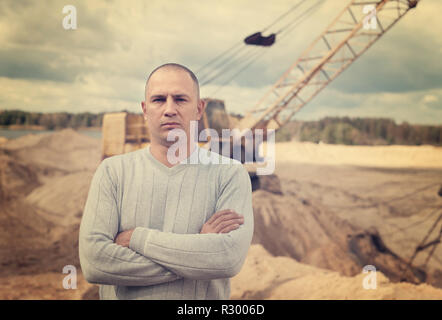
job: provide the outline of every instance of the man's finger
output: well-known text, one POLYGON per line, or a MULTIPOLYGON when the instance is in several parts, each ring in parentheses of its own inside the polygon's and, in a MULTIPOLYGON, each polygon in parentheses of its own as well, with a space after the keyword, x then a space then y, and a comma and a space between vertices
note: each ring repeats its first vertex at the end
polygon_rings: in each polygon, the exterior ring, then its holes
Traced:
POLYGON ((219 232, 216 233, 227 233, 234 230, 239 228, 239 224, 232 224, 234 225, 230 225, 226 227, 219 232))
POLYGON ((228 209, 227 209, 225 210, 224 210, 217 212, 211 216, 207 222, 205 222, 210 224, 214 221, 219 217, 226 213, 232 211, 228 209))
POLYGON ((214 227, 215 227, 221 223, 228 220, 236 219, 241 218, 241 215, 240 215, 236 213, 227 213, 219 217, 214 221, 210 224, 214 227))
POLYGON ((206 223, 208 223, 210 224, 221 216, 227 213, 231 213, 234 212, 234 211, 230 209, 226 209, 215 213, 215 214, 212 215, 206 223))
POLYGON ((214 228, 215 233, 217 233, 224 229, 225 228, 229 226, 236 225, 240 225, 244 223, 243 219, 241 218, 235 218, 237 219, 233 219, 221 222, 221 223, 214 228))

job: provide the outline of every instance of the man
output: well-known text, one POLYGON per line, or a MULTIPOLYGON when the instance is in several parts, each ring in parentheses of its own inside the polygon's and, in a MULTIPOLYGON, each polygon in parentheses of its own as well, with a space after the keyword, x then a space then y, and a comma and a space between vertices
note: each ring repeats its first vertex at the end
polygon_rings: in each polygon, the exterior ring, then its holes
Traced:
POLYGON ((142 108, 151 136, 151 146, 133 152, 108 158, 100 164, 92 180, 80 228, 79 246, 80 260, 83 273, 88 282, 100 284, 99 291, 100 299, 228 299, 230 295, 230 279, 240 271, 246 257, 253 233, 253 216, 250 179, 246 170, 238 161, 232 159, 228 165, 222 156, 199 147, 190 137, 190 122, 199 120, 204 112, 204 101, 200 99, 198 82, 194 74, 186 67, 176 64, 166 64, 155 69, 148 78, 142 108), (174 155, 180 160, 176 165, 171 162, 167 151, 177 141, 168 141, 169 131, 180 129, 187 134, 186 148, 178 149, 174 155), (203 153, 211 160, 208 164, 195 163, 203 153))

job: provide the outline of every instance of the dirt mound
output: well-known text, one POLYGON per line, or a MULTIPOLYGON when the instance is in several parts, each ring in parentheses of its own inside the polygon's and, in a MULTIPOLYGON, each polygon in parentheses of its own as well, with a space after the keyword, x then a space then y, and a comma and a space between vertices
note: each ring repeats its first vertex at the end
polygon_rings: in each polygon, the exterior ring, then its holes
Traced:
POLYGON ((45 136, 49 135, 48 133, 45 133, 41 134, 30 134, 22 136, 19 137, 15 139, 11 139, 7 140, 5 144, 2 145, 2 148, 6 149, 11 151, 25 148, 34 146, 35 145, 45 136))
MULTIPOLYGON (((440 223, 429 236, 429 231, 439 216, 442 203, 442 198, 437 195, 438 189, 442 180, 442 170, 429 168, 389 168, 346 166, 307 164, 293 162, 291 163, 278 163, 276 173, 281 179, 284 194, 288 197, 296 197, 307 199, 311 204, 330 215, 347 222, 360 230, 356 234, 375 227, 386 247, 408 263, 416 248, 427 235, 427 242, 436 239, 440 230, 440 223)), ((432 247, 420 252, 414 260, 412 265, 426 271, 426 283, 442 288, 442 245, 438 245, 428 261, 432 247)), ((391 276, 386 270, 385 275, 391 276)), ((344 159, 346 154, 341 154, 344 159)))
POLYGON ((10 201, 2 201, 2 205, 0 209, 0 276, 8 275, 17 273, 21 274, 31 272, 41 272, 41 266, 48 262, 45 260, 50 250, 47 249, 51 246, 50 231, 56 226, 51 222, 37 215, 34 208, 19 199, 15 199, 10 201))
POLYGON ((100 160, 101 141, 78 133, 71 129, 65 129, 51 134, 30 135, 11 140, 1 146, 1 148, 7 151, 19 160, 35 169, 40 179, 45 180, 47 177, 58 176, 73 172, 86 170, 90 171, 95 169, 100 160))
POLYGON ((415 283, 426 282, 425 271, 410 267, 403 259, 386 246, 378 232, 373 228, 366 230, 353 226, 326 210, 292 193, 290 197, 274 195, 265 191, 258 190, 254 193, 253 198, 255 221, 255 228, 253 243, 259 243, 275 256, 288 256, 300 262, 339 272, 342 275, 353 276, 359 274, 364 266, 373 265, 395 282, 404 281, 415 283))
POLYGON ((336 272, 307 265, 296 261, 288 257, 274 257, 260 245, 252 245, 244 265, 240 273, 231 280, 231 299, 377 299, 442 299, 442 290, 426 284, 415 285, 407 283, 392 283, 380 272, 376 271, 376 289, 364 289, 363 282, 367 274, 361 273, 353 277, 343 276, 336 272))
POLYGON ((100 156, 100 141, 80 134, 72 130, 68 129, 46 135, 30 135, 9 141, 0 146, 0 194, 2 202, 0 209, 0 247, 1 275, 17 275, 55 271, 59 272, 66 264, 78 265, 78 230, 92 175, 99 162, 100 156))
POLYGON ((7 151, 0 149, 0 200, 5 201, 9 199, 15 198, 21 195, 25 195, 39 185, 37 174, 26 164, 19 161, 14 157, 9 155, 7 151))
MULTIPOLYGON (((28 195, 31 191, 45 183, 47 179, 81 171, 89 172, 94 171, 100 160, 100 141, 78 133, 71 129, 67 129, 51 134, 28 135, 15 139, 9 140, 0 146, 0 199, 23 197, 28 195)), ((48 187, 45 188, 47 195, 53 191, 60 192, 60 188, 66 189, 62 182, 57 184, 57 180, 51 181, 51 185, 56 183, 57 187, 52 190, 48 187)), ((74 177, 69 180, 63 180, 66 183, 77 181, 74 177)), ((80 187, 85 187, 83 182, 80 187)), ((45 196, 40 193, 39 196, 45 196)))
POLYGON ((84 203, 88 193, 89 185, 93 175, 93 171, 82 171, 59 177, 54 177, 51 181, 36 188, 26 197, 25 201, 31 205, 37 210, 39 215, 44 217, 48 220, 60 226, 65 226, 79 224, 81 219, 84 203))
POLYGON ((56 300, 78 300, 90 298, 92 290, 96 287, 86 282, 81 273, 77 273, 77 288, 68 290, 63 287, 63 280, 66 275, 62 273, 62 268, 56 272, 46 272, 38 274, 26 275, 17 275, 8 277, 0 278, 0 286, 3 290, 0 290, 0 300, 13 300, 17 299, 24 300, 56 300))
POLYGON ((275 195, 258 189, 253 195, 253 199, 255 222, 255 227, 253 243, 259 243, 275 256, 289 256, 300 262, 311 264, 323 268, 339 270, 346 275, 352 275, 360 271, 360 265, 348 255, 347 235, 355 233, 356 229, 347 223, 332 216, 314 206, 306 199, 299 198, 294 195, 289 197, 275 195))

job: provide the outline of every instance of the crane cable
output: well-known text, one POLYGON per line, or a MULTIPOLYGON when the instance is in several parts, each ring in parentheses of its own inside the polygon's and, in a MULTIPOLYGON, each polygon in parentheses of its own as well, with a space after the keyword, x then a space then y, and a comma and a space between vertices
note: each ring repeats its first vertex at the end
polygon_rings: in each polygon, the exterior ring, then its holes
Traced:
MULTIPOLYGON (((202 71, 210 65, 231 51, 236 47, 243 44, 242 40, 233 45, 233 46, 229 48, 217 56, 201 67, 196 71, 198 73, 202 71)), ((301 5, 305 0, 301 0, 297 3, 291 8, 286 12, 278 17, 271 23, 266 27, 264 28, 262 32, 266 31, 273 26, 279 21, 301 5)))
POLYGON ((262 32, 266 31, 274 25, 279 21, 282 19, 294 10, 298 8, 305 0, 301 0, 286 12, 274 20, 274 22, 273 22, 262 30, 262 32))
MULTIPOLYGON (((235 68, 235 63, 239 61, 240 71, 237 72, 226 81, 222 83, 216 91, 217 93, 224 86, 231 81, 267 51, 261 51, 253 52, 257 48, 252 48, 245 46, 243 46, 236 50, 234 54, 225 58, 216 65, 216 69, 211 70, 201 77, 202 86, 208 84, 219 77, 223 74, 227 74, 235 68), (241 53, 242 54, 241 58, 235 60, 232 58, 241 53), (247 48, 249 49, 244 55, 240 52, 247 48), (241 68, 242 62, 245 65, 241 68), (242 57, 243 61, 240 61, 242 57), (227 65, 231 67, 226 67, 227 65)), ((291 22, 287 24, 277 32, 282 34, 281 38, 288 34, 285 30, 290 27, 289 32, 291 32, 308 16, 310 16, 317 7, 325 1, 323 0, 318 0, 317 2, 299 15, 291 22)), ((306 0, 302 0, 289 10, 289 11, 282 15, 283 17, 295 9, 306 0)), ((218 59, 229 51, 233 50, 235 45, 217 57, 218 59)), ((274 22, 266 27, 265 30, 274 25, 276 23, 274 22)), ((207 66, 214 63, 216 59, 213 59, 207 66)))
POLYGON ((218 64, 214 66, 213 70, 212 70, 204 76, 202 77, 201 81, 201 85, 205 85, 211 82, 222 74, 225 74, 228 69, 233 68, 233 63, 234 64, 239 60, 245 56, 248 57, 246 56, 256 48, 252 48, 243 46, 231 56, 224 59, 218 64), (232 59, 238 55, 238 59, 236 60, 232 59), (232 66, 232 67, 227 68, 227 66, 232 66))
MULTIPOLYGON (((315 9, 317 9, 320 5, 324 3, 324 0, 318 0, 315 4, 310 7, 305 11, 298 16, 297 16, 295 20, 287 24, 277 32, 281 33, 281 39, 288 35, 291 32, 300 24, 313 13, 315 9), (285 29, 291 27, 287 32, 285 29)), ((251 60, 247 63, 229 78, 217 87, 210 95, 213 95, 219 92, 223 87, 229 83, 247 68, 260 57, 268 51, 255 51, 247 58, 251 60)), ((220 75, 226 71, 221 69, 216 75, 207 80, 206 78, 202 85, 206 85, 215 79, 220 75)))
MULTIPOLYGON (((239 52, 236 44, 230 48, 219 55, 197 71, 198 72, 204 71, 210 64, 218 63, 210 70, 203 75, 200 76, 202 85, 208 84, 217 78, 222 74, 224 74, 229 71, 229 68, 224 68, 226 63, 230 62, 229 65, 231 66, 230 69, 235 69, 234 63, 238 62, 233 59, 238 53, 244 50, 248 51, 244 54, 249 56, 244 60, 246 61, 255 55, 253 52, 256 48, 252 48, 243 45, 239 47, 239 52), (218 62, 216 61, 224 57, 222 56, 226 56, 222 61, 218 62), (237 51, 230 55, 226 55, 232 51, 237 51), (217 73, 214 76, 213 73, 217 73)), ((301 0, 287 11, 276 19, 263 30, 264 31, 275 25, 280 19, 284 17, 297 8, 307 0, 301 0)), ((283 28, 277 32, 279 33, 283 31, 283 28)), ((298 19, 298 17, 294 19, 298 19)))

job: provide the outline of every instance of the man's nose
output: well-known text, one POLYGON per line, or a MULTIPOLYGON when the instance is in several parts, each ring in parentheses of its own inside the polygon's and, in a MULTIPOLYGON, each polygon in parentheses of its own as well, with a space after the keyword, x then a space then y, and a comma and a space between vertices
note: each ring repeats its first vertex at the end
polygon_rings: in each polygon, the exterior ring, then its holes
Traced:
POLYGON ((164 112, 165 116, 172 116, 176 115, 177 112, 176 107, 177 107, 175 101, 170 97, 168 97, 166 103, 165 110, 164 112))

